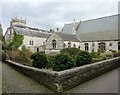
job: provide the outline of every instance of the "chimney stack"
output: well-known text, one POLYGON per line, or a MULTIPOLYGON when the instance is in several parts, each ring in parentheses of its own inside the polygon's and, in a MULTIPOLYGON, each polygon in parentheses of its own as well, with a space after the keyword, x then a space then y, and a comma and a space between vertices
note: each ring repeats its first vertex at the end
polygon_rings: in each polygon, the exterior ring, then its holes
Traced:
POLYGON ((73 19, 73 34, 76 34, 75 23, 75 19, 73 19))

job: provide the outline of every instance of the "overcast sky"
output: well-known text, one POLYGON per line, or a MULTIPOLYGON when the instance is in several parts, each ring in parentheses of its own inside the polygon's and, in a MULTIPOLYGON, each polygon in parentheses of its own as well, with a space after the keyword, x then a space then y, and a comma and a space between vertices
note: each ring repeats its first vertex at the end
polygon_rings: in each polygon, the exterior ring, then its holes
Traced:
POLYGON ((47 30, 52 29, 56 30, 56 28, 57 28, 61 29, 64 25, 66 23, 72 23, 74 18, 77 21, 82 21, 95 18, 107 16, 111 15, 118 14, 118 1, 120 0, 78 0, 64 0, 64 2, 62 1, 52 0, 51 2, 47 0, 26 0, 1 0, 0 3, 0 10, 1 8, 0 15, 0 21, 2 24, 4 31, 6 31, 6 28, 9 27, 9 23, 11 18, 17 17, 19 18, 26 19, 27 23, 27 26, 29 26, 43 29, 47 30))

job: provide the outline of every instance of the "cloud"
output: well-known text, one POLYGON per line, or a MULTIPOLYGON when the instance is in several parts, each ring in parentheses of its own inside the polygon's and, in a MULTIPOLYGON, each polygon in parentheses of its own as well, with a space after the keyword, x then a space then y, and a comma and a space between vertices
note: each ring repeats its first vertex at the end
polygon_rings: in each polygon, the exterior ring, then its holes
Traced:
POLYGON ((22 18, 27 20, 27 25, 32 27, 36 27, 44 29, 56 29, 57 27, 61 29, 64 25, 66 23, 72 22, 73 19, 76 19, 76 21, 84 20, 99 17, 109 15, 117 14, 118 8, 117 0, 114 0, 117 2, 108 2, 105 0, 103 0, 107 2, 92 2, 92 0, 89 1, 91 2, 85 2, 86 0, 83 2, 72 2, 73 0, 70 0, 71 2, 37 2, 38 3, 30 1, 28 2, 18 2, 15 0, 13 1, 15 2, 2 2, 2 17, 0 14, 0 18, 2 18, 2 25, 3 23, 4 31, 9 26, 9 22, 11 18, 16 17, 22 18))

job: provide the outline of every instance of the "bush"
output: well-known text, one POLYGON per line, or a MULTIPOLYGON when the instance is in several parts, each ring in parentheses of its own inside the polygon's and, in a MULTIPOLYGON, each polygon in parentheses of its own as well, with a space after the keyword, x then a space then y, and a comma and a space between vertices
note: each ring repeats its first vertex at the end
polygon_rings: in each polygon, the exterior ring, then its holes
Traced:
POLYGON ((98 62, 103 60, 100 58, 92 58, 92 63, 98 62))
POLYGON ((111 50, 112 53, 117 53, 117 51, 115 50, 111 50))
POLYGON ((113 54, 111 53, 105 53, 106 57, 106 59, 109 59, 113 57, 113 54))
POLYGON ((41 68, 39 69, 45 68, 48 63, 48 61, 46 55, 46 54, 38 52, 37 52, 33 54, 32 54, 31 58, 33 61, 32 62, 34 67, 41 68))
POLYGON ((75 57, 75 55, 81 50, 78 48, 66 48, 62 50, 61 49, 60 53, 64 53, 68 54, 73 57, 75 57))
POLYGON ((46 67, 47 68, 53 68, 53 64, 54 56, 51 56, 47 55, 48 63, 46 67))
POLYGON ((33 54, 29 51, 27 50, 21 50, 23 51, 17 50, 13 50, 11 51, 7 51, 8 56, 9 54, 10 60, 26 65, 31 66, 32 63, 31 62, 30 56, 33 54))
POLYGON ((10 58, 10 60, 17 62, 20 62, 20 52, 21 51, 17 50, 12 51, 14 50, 10 51, 7 51, 8 54, 10 58))
POLYGON ((93 58, 98 58, 99 57, 99 53, 97 52, 91 52, 92 59, 93 58))
POLYGON ((86 51, 82 51, 78 52, 75 58, 76 64, 76 66, 80 66, 88 64, 90 64, 92 60, 92 57, 90 53, 86 51))
POLYGON ((58 71, 69 69, 73 67, 74 65, 72 58, 67 54, 57 54, 59 55, 55 56, 53 63, 54 63, 53 68, 53 70, 58 71))

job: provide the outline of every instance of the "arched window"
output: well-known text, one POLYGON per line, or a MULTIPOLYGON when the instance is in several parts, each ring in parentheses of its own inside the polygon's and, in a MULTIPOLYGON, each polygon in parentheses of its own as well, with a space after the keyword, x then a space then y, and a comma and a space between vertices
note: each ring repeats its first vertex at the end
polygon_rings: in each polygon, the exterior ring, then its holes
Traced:
POLYGON ((71 44, 72 43, 68 42, 68 48, 71 48, 71 44))
POLYGON ((52 45, 53 49, 56 49, 56 40, 52 40, 52 45))

